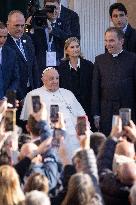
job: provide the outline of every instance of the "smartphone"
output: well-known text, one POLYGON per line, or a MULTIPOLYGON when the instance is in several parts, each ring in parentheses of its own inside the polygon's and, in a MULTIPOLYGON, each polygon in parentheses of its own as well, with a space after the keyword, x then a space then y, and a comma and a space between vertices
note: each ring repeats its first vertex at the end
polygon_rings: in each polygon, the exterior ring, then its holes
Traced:
POLYGON ((84 135, 87 129, 87 116, 81 116, 77 117, 77 133, 80 137, 80 135, 84 135))
POLYGON ((41 96, 32 96, 32 100, 33 112, 37 113, 41 108, 40 97, 41 96))
POLYGON ((59 106, 57 105, 51 105, 50 108, 50 119, 52 123, 54 123, 58 121, 59 116, 58 111, 59 113, 59 106))
POLYGON ((131 109, 129 108, 120 108, 119 110, 119 114, 122 120, 122 127, 129 125, 130 119, 131 121, 131 109))
POLYGON ((118 125, 119 121, 119 115, 113 115, 112 120, 112 128, 118 125))
POLYGON ((59 147, 61 142, 62 137, 65 138, 66 132, 64 130, 57 128, 54 129, 52 144, 52 147, 59 147))
POLYGON ((4 119, 4 123, 5 131, 14 131, 16 123, 16 109, 7 109, 5 113, 4 119))
POLYGON ((7 100, 7 102, 13 105, 13 108, 17 107, 16 106, 16 91, 12 90, 7 90, 6 94, 7 100))

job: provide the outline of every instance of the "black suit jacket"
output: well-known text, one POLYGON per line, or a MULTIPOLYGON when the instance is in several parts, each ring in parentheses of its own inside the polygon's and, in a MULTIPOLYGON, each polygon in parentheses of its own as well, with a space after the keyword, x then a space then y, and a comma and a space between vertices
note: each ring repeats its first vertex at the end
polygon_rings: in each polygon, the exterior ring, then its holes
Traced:
POLYGON ((128 24, 127 29, 125 33, 124 46, 123 44, 124 49, 129 50, 127 51, 135 52, 136 54, 136 30, 133 28, 132 28, 130 24, 128 24))
MULTIPOLYGON (((60 18, 58 18, 55 24, 52 28, 52 30, 51 34, 53 37, 54 43, 56 50, 57 59, 59 62, 62 57, 63 59, 64 53, 64 43, 67 38, 75 36, 75 37, 80 38, 80 31, 79 18, 77 14, 73 11, 63 6, 61 6, 61 9, 60 18)), ((36 55, 38 64, 39 65, 40 73, 42 73, 42 72, 46 66, 46 52, 48 49, 47 40, 45 32, 45 28, 40 28, 42 29, 37 28, 39 29, 35 29, 34 34, 31 35, 32 38, 35 46, 36 55)))
POLYGON ((15 42, 11 36, 9 34, 6 43, 8 46, 12 48, 16 52, 17 62, 19 69, 19 83, 17 91, 17 95, 18 99, 22 99, 26 96, 27 92, 27 88, 28 78, 29 80, 29 81, 31 89, 37 88, 39 85, 39 75, 38 70, 37 63, 35 55, 34 46, 33 46, 31 38, 25 34, 21 37, 21 42, 22 42, 25 53, 25 54, 27 61, 26 61, 21 52, 17 46, 15 42))
POLYGON ((7 46, 3 46, 2 49, 2 62, 1 66, 2 64, 1 70, 2 68, 3 81, 4 85, 3 86, 3 92, 5 96, 7 90, 9 89, 12 90, 16 90, 18 86, 19 76, 18 71, 18 67, 16 55, 15 51, 7 46))
MULTIPOLYGON (((91 97, 92 83, 93 67, 93 63, 90 61, 86 60, 82 58, 80 58, 80 88, 79 86, 80 94, 80 99, 77 99, 81 104, 89 118, 90 121, 91 115, 90 117, 91 111, 91 97)), ((69 60, 64 60, 66 61, 61 61, 60 66, 59 64, 58 70, 60 77, 60 87, 70 90, 71 90, 71 75, 70 71, 69 60)))
POLYGON ((116 114, 118 115, 119 113, 119 109, 122 107, 127 107, 132 109, 132 118, 135 122, 136 116, 136 91, 135 93, 136 87, 136 57, 135 53, 132 53, 124 50, 123 52, 118 55, 118 57, 113 58, 113 56, 112 55, 108 53, 102 54, 96 57, 94 67, 93 79, 92 94, 93 92, 92 99, 92 115, 99 115, 101 118, 101 131, 108 135, 110 133, 111 129, 112 116, 116 114))

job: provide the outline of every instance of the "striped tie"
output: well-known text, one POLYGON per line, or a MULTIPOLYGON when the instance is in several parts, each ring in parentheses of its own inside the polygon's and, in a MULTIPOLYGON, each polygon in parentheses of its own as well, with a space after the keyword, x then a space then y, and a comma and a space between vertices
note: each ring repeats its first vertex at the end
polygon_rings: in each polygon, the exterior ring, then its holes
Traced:
POLYGON ((23 46, 21 40, 22 39, 18 39, 17 41, 16 39, 16 43, 18 47, 26 61, 27 61, 26 57, 23 46))

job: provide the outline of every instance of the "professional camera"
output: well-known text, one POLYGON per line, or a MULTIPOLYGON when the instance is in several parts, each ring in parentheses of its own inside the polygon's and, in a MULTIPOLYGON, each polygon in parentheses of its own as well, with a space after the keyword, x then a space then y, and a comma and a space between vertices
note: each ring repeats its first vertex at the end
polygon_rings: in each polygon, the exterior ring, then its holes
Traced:
POLYGON ((30 27, 36 29, 34 28, 38 28, 47 27, 47 12, 49 13, 53 13, 56 7, 57 6, 51 5, 47 5, 43 8, 45 9, 39 10, 39 5, 37 0, 30 0, 30 2, 28 4, 27 12, 28 16, 32 16, 31 24, 30 27))

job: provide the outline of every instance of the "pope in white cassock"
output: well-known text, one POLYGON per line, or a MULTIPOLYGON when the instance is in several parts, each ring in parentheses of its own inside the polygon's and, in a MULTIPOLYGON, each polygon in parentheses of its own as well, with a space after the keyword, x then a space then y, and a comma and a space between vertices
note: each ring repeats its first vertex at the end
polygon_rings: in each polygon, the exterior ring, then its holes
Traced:
POLYGON ((80 104, 77 100, 73 93, 71 91, 61 88, 59 88, 59 75, 56 69, 51 67, 45 69, 42 76, 43 86, 28 93, 25 99, 20 119, 23 120, 28 120, 29 115, 33 112, 32 107, 32 98, 31 96, 39 95, 40 97, 41 102, 45 102, 47 110, 48 116, 50 112, 50 105, 59 105, 59 112, 62 112, 64 116, 65 125, 67 133, 67 135, 65 141, 68 151, 69 157, 71 158, 74 152, 78 147, 79 149, 79 143, 76 137, 76 132, 75 128, 77 120, 77 116, 80 116, 85 115, 85 112, 80 104))

